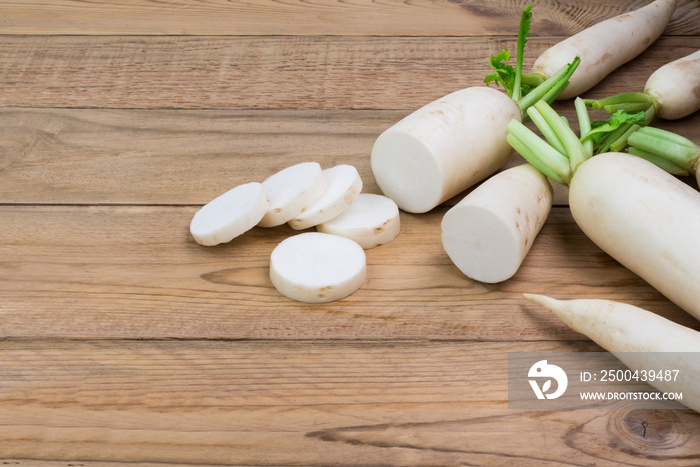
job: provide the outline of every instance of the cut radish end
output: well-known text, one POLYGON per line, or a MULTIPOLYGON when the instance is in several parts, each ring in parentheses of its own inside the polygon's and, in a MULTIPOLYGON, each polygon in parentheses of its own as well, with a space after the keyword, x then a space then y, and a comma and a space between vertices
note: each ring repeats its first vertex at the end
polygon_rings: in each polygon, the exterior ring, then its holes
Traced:
POLYGON ((351 165, 339 165, 323 171, 328 185, 324 195, 315 203, 307 208, 297 217, 289 221, 289 225, 294 229, 299 230, 309 228, 334 218, 354 202, 361 191, 363 184, 357 169, 351 165))
POLYGON ((384 196, 375 194, 361 193, 353 203, 339 215, 324 223, 317 225, 318 231, 352 239, 365 249, 370 249, 382 244, 386 244, 395 238, 400 233, 400 220, 398 207, 395 202, 384 196))
POLYGON ((313 303, 323 303, 341 299, 358 290, 366 279, 366 257, 362 248, 354 241, 338 236, 315 232, 307 232, 285 239, 273 250, 270 260, 270 277, 275 288, 286 297, 302 302, 313 303))
POLYGON ((316 162, 305 162, 288 167, 267 178, 262 184, 269 201, 269 209, 259 224, 262 227, 273 227, 283 224, 296 217, 305 209, 320 199, 327 187, 327 182, 320 165, 316 162))
POLYGON ((263 217, 268 209, 268 199, 261 183, 254 182, 238 186, 219 196, 204 206, 195 213, 190 225, 190 231, 196 242, 202 245, 211 246, 228 242, 255 226, 263 217))
POLYGON ((531 165, 525 164, 508 169, 492 177, 478 187, 445 214, 441 223, 443 248, 454 264, 469 278, 487 283, 495 283, 507 280, 516 273, 534 242, 550 211, 552 203, 552 189, 546 177, 531 165))

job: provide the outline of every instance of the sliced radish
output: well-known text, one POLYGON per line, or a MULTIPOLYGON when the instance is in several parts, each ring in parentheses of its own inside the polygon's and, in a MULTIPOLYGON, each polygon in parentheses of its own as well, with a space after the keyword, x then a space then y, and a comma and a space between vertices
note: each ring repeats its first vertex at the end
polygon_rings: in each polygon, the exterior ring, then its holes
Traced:
POLYGON ((289 237, 283 241, 273 250, 270 260, 270 278, 276 289, 286 297, 299 301, 310 303, 323 303, 341 299, 358 290, 366 279, 366 257, 362 248, 355 242, 343 237, 315 232, 308 232, 289 237))
POLYGON ((395 202, 384 196, 375 194, 361 193, 353 203, 339 215, 324 223, 317 225, 318 231, 352 239, 365 249, 370 249, 382 244, 388 243, 398 235, 400 230, 400 220, 398 207, 395 202))
POLYGON ((211 246, 228 242, 255 226, 263 217, 268 209, 268 202, 266 194, 261 183, 254 182, 237 186, 211 201, 195 213, 190 225, 190 231, 196 242, 202 245, 211 246))
POLYGON ((327 182, 320 165, 316 162, 304 162, 286 168, 267 178, 262 184, 269 201, 269 209, 258 225, 262 227, 273 227, 283 224, 296 217, 305 209, 320 199, 327 187, 327 182))
POLYGON ((327 181, 328 186, 323 196, 315 203, 306 209, 297 217, 289 221, 289 225, 294 229, 299 230, 309 228, 329 220, 336 216, 352 204, 361 191, 363 184, 357 169, 353 166, 342 164, 323 171, 327 181))

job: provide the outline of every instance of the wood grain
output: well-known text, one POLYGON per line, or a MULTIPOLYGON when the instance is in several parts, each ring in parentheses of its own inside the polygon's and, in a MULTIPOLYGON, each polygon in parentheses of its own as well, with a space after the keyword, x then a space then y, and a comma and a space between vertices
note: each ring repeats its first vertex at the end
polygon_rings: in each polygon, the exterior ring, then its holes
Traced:
MULTIPOLYGON (((153 109, 390 109, 413 110, 448 93, 469 86, 482 85, 484 76, 491 72, 487 58, 504 48, 515 49, 515 37, 478 38, 439 37, 430 40, 408 37, 296 37, 106 36, 0 36, 0 54, 3 58, 0 86, 5 90, 0 97, 0 107, 71 107, 153 109)), ((650 72, 670 61, 700 49, 699 36, 679 37, 670 36, 660 39, 630 64, 613 73, 588 94, 602 96, 628 91, 642 91, 650 72)), ((529 68, 539 54, 562 38, 532 37, 529 41, 525 69, 529 68)))
MULTIPOLYGON (((374 141, 381 132, 410 112, 404 111, 204 111, 18 108, 0 110, 0 204, 74 204, 201 205, 239 184, 263 180, 280 169, 298 162, 317 161, 324 167, 345 163, 356 166, 363 180, 365 192, 380 193, 370 167, 369 157, 374 141)), ((677 121, 656 121, 655 126, 669 129, 700 143, 700 113, 677 121)), ((575 113, 570 101, 554 105, 577 128, 575 113)), ((554 183, 556 205, 568 205, 566 188, 554 183)), ((518 154, 505 167, 525 163, 518 154)), ((592 118, 606 118, 602 111, 591 112, 592 118)), ((465 195, 461 193, 447 204, 453 204, 465 195)))
MULTIPOLYGON (((523 1, 497 2, 491 0, 476 2, 457 0, 414 0, 410 2, 386 0, 360 0, 337 2, 333 0, 317 0, 313 2, 253 0, 232 1, 222 0, 170 0, 166 1, 144 0, 81 1, 75 0, 36 1, 28 4, 11 0, 2 0, 0 4, 0 34, 87 35, 325 35, 446 36, 515 35, 521 10, 530 2, 523 1)), ((569 35, 609 17, 647 5, 650 0, 591 2, 579 0, 562 5, 552 2, 534 2, 535 14, 532 31, 537 35, 569 35)), ((698 34, 698 9, 695 1, 679 0, 677 10, 668 28, 668 34, 698 34)))
MULTIPOLYGON (((561 298, 592 297, 628 301, 700 331, 698 323, 588 241, 571 219, 565 187, 556 188, 556 207, 516 277, 493 286, 468 280, 453 266, 441 248, 439 225, 443 214, 461 195, 426 215, 401 214, 402 232, 394 242, 368 251, 368 279, 359 291, 340 302, 311 306, 288 300, 275 291, 268 277, 268 257, 275 245, 295 232, 286 227, 254 229, 230 243, 211 248, 197 245, 187 231, 198 207, 239 183, 261 179, 297 161, 316 160, 326 167, 341 163, 357 165, 368 192, 379 192, 368 163, 371 145, 383 130, 413 110, 456 89, 481 84, 491 54, 513 47, 523 1, 417 0, 233 0, 0 0, 0 289, 0 464, 26 467, 248 465, 370 466, 533 465, 697 465, 700 460, 700 417, 694 412, 633 409, 546 411, 507 408, 507 352, 580 352, 601 349, 522 297, 523 292, 545 293, 561 298)), ((594 97, 641 88, 653 69, 700 48, 700 5, 697 0, 681 0, 662 39, 589 92, 594 97)), ((537 1, 524 67, 551 44, 596 22, 646 4, 650 0, 574 1, 537 1)), ((678 121, 656 123, 700 142, 700 114, 678 121)), ((571 101, 554 106, 572 120, 571 101)))
POLYGON ((551 294, 558 297, 583 297, 615 299, 639 305, 689 326, 698 327, 696 322, 641 280, 600 251, 574 226, 567 208, 556 208, 517 275, 510 280, 493 286, 469 280, 457 270, 441 248, 439 224, 445 208, 423 215, 402 214, 402 232, 392 243, 367 251, 368 277, 362 288, 345 300, 323 305, 308 305, 285 298, 274 289, 269 278, 269 254, 278 243, 296 232, 286 227, 270 229, 257 228, 225 245, 205 248, 195 243, 187 230, 196 207, 69 206, 0 206, 0 292, 3 297, 0 307, 0 338, 16 338, 163 339, 431 339, 487 341, 586 339, 570 331, 552 315, 521 299, 524 292, 551 294))
POLYGON ((507 351, 534 352, 596 351, 592 344, 541 343, 331 342, 246 342, 24 341, 0 343, 0 418, 0 457, 33 460, 152 462, 240 465, 348 465, 395 465, 441 465, 476 464, 561 465, 561 459, 576 459, 575 464, 693 465, 700 445, 697 429, 700 415, 687 411, 647 411, 623 407, 615 410, 527 411, 507 408, 507 351))

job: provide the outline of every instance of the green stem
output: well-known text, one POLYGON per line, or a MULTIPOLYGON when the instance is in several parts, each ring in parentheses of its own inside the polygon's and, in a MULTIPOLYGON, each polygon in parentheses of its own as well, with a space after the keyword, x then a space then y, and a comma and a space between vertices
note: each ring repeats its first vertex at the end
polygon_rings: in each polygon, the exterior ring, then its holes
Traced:
POLYGON ((549 143, 553 147, 559 152, 565 155, 566 150, 563 144, 557 135, 546 122, 546 121, 539 111, 534 107, 527 108, 527 114, 534 123, 540 130, 545 138, 549 143))
POLYGON ((523 73, 521 76, 522 83, 526 84, 533 87, 537 87, 545 81, 545 79, 542 75, 534 73, 532 74, 523 73))
POLYGON ((624 135, 628 133, 628 130, 632 127, 633 123, 623 123, 617 128, 611 132, 606 135, 599 143, 599 145, 596 151, 597 154, 601 154, 610 151, 612 146, 615 144, 622 144, 622 147, 626 146, 627 138, 624 138, 624 143, 621 143, 620 139, 624 137, 624 135))
POLYGON ((514 81, 512 99, 516 102, 520 100, 521 96, 521 86, 524 52, 532 16, 532 5, 527 5, 523 10, 521 17, 517 42, 516 71, 514 81))
MULTIPOLYGON (((591 124, 589 115, 584 100, 579 97, 577 97, 574 102, 579 125, 579 131, 580 135, 584 135, 591 130, 591 124)), ((582 143, 585 152, 587 157, 591 157, 593 154, 593 141, 589 139, 582 143)))
POLYGON ((525 116, 527 109, 539 101, 547 97, 549 103, 553 102, 568 84, 569 79, 580 63, 580 58, 576 57, 570 64, 566 65, 560 69, 549 78, 518 101, 518 105, 525 116))
POLYGON ((566 155, 569 157, 571 172, 575 172, 579 165, 585 161, 588 157, 579 139, 569 126, 565 124, 557 113, 553 110, 549 104, 544 101, 539 101, 534 106, 542 115, 548 124, 556 134, 561 141, 566 150, 566 155))
POLYGON ((508 124, 508 141, 514 149, 540 171, 558 183, 568 185, 572 174, 569 162, 566 156, 559 152, 528 128, 520 122, 514 119, 508 124))
POLYGON ((649 94, 637 92, 630 92, 626 93, 623 93, 596 100, 590 99, 585 100, 586 104, 594 109, 602 109, 610 105, 614 105, 636 103, 645 103, 651 106, 653 100, 649 94))
POLYGON ((684 176, 690 175, 688 171, 659 156, 637 148, 629 147, 628 150, 629 153, 644 159, 656 165, 663 170, 673 175, 684 176))
POLYGON ((654 108, 648 103, 622 103, 620 104, 613 104, 604 106, 605 112, 609 114, 614 114, 618 110, 623 110, 629 113, 639 112, 642 111, 646 111, 650 108, 654 108))
POLYGON ((629 136, 628 142, 631 147, 659 157, 681 168, 689 173, 693 173, 696 164, 700 155, 700 147, 682 137, 663 130, 644 127, 629 136))
POLYGON ((630 124, 629 129, 624 133, 616 140, 610 144, 610 151, 614 152, 618 152, 623 150, 628 144, 628 139, 631 134, 637 131, 642 127, 636 124, 630 124))

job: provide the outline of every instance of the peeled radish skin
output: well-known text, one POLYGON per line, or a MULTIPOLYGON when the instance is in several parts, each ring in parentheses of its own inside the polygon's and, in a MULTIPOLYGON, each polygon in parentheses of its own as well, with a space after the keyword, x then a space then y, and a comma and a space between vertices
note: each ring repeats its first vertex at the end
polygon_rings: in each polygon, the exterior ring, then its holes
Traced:
POLYGON ((645 86, 645 90, 654 100, 657 106, 657 115, 661 118, 669 120, 679 119, 700 110, 700 50, 692 54, 669 63, 656 70, 648 79, 645 86))
POLYGON ((270 278, 276 289, 285 296, 298 301, 310 303, 324 303, 341 299, 351 294, 360 288, 366 279, 366 257, 363 249, 352 240, 338 236, 315 232, 307 232, 290 237, 281 242, 273 251, 270 258, 270 278))
POLYGON ((524 298, 549 310, 575 331, 587 336, 603 348, 613 354, 632 370, 679 370, 679 381, 648 381, 653 386, 662 392, 683 392, 682 404, 696 411, 700 411, 700 361, 695 353, 700 352, 700 333, 645 310, 631 305, 607 300, 592 299, 558 300, 541 295, 525 294, 524 298))
POLYGON ((506 163, 514 152, 506 141, 507 126, 512 118, 521 119, 521 112, 516 103, 503 92, 487 87, 472 87, 454 92, 419 109, 382 133, 375 142, 371 154, 371 167, 376 180, 383 194, 395 201, 402 210, 413 213, 426 212, 492 174, 506 163))
POLYGON ((272 175, 262 182, 263 187, 268 196, 269 204, 269 209, 258 225, 262 227, 274 227, 285 223, 297 216, 306 208, 320 199, 327 187, 327 182, 320 165, 316 162, 304 162, 286 168, 272 175))
POLYGON ((190 224, 190 231, 196 242, 202 245, 211 246, 229 242, 258 224, 265 214, 269 206, 266 194, 261 183, 253 182, 235 187, 206 204, 193 217, 190 224))
POLYGON ((317 226, 317 231, 348 238, 358 243, 363 249, 367 250, 392 241, 400 232, 400 215, 398 207, 391 199, 381 195, 366 193, 361 193, 357 198, 354 203, 338 216, 317 226))
POLYGON ((469 278, 486 283, 495 283, 507 280, 516 273, 530 249, 536 237, 546 220, 552 206, 553 190, 547 178, 531 165, 525 164, 508 169, 493 176, 480 185, 446 213, 441 223, 443 248, 455 265, 469 278))
POLYGON ((558 96, 560 100, 576 97, 593 87, 611 72, 640 54, 660 36, 666 27, 676 7, 676 0, 658 0, 641 8, 600 22, 556 44, 541 54, 534 63, 532 73, 542 75, 545 79, 579 55, 581 59, 581 63, 571 78, 569 86, 558 96))
POLYGON ((362 190, 363 185, 361 177, 354 166, 342 164, 323 171, 328 184, 327 188, 323 196, 315 203, 307 208, 298 216, 288 222, 293 229, 300 230, 315 226, 336 216, 353 203, 362 190))
POLYGON ((639 276, 680 307, 700 320, 700 250, 696 247, 700 230, 700 193, 647 161, 632 155, 621 153, 608 153, 594 156, 579 167, 570 184, 569 195, 570 208, 575 221, 589 238, 613 258, 639 276))

